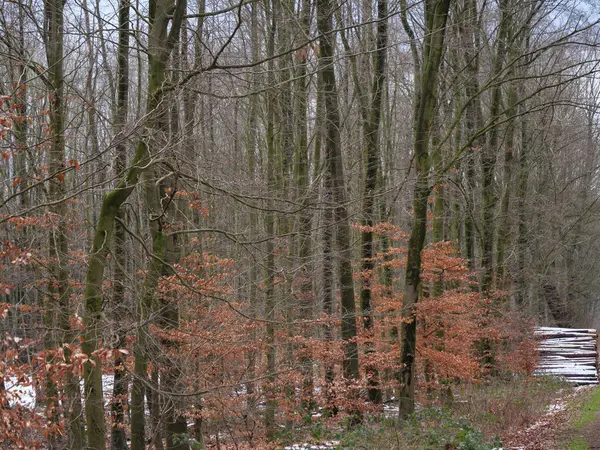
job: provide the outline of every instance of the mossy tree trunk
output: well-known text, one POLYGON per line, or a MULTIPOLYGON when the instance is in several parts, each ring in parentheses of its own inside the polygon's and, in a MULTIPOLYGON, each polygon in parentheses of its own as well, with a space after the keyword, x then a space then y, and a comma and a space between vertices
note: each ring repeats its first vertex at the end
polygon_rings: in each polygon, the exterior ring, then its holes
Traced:
MULTIPOLYGON (((312 254, 311 235, 312 213, 310 204, 312 199, 310 188, 309 171, 308 120, 308 93, 309 79, 307 78, 308 48, 301 51, 297 60, 294 119, 296 132, 294 142, 294 183, 296 190, 296 194, 303 207, 297 224, 298 236, 296 249, 297 263, 297 272, 300 279, 299 283, 298 302, 299 318, 307 322, 313 319, 315 305, 313 291, 313 284, 310 258, 312 254)), ((306 349, 302 349, 303 355, 300 360, 303 382, 302 403, 305 410, 309 411, 312 406, 313 383, 312 368, 312 359, 306 349)), ((303 0, 300 12, 300 25, 302 34, 308 36, 310 32, 311 9, 309 0, 303 0)), ((308 331, 303 331, 305 338, 311 338, 312 334, 308 331)))
MULTIPOLYGON (((73 345, 75 337, 70 324, 71 307, 70 303, 71 291, 69 284, 68 255, 68 221, 63 219, 68 217, 67 205, 63 200, 66 192, 65 163, 65 101, 63 55, 63 46, 64 2, 60 0, 47 0, 44 5, 45 11, 45 39, 48 68, 48 80, 51 87, 49 137, 51 144, 49 158, 49 172, 52 177, 49 182, 48 199, 51 203, 49 210, 55 223, 49 234, 50 281, 48 288, 47 318, 45 323, 51 331, 57 317, 59 334, 49 331, 45 350, 54 350, 64 343, 73 345)), ((65 397, 63 407, 67 425, 67 447, 77 449, 83 447, 83 438, 81 424, 81 399, 78 379, 71 373, 67 373, 64 389, 65 397)), ((50 375, 46 382, 48 407, 50 412, 50 421, 57 422, 59 417, 58 390, 50 375)), ((49 438, 49 444, 52 449, 59 444, 59 435, 52 434, 49 438)), ((71 352, 68 347, 63 347, 66 364, 70 362, 71 352)), ((49 362, 53 362, 51 356, 49 362)))
MULTIPOLYGON (((140 176, 151 161, 150 145, 153 133, 158 127, 156 111, 162 100, 162 87, 165 77, 166 64, 171 51, 178 36, 185 9, 185 0, 179 0, 175 3, 170 0, 152 0, 150 6, 150 21, 151 25, 148 50, 149 54, 149 76, 147 110, 150 114, 146 126, 146 134, 139 143, 130 166, 113 191, 105 195, 101 207, 87 271, 84 298, 84 318, 85 332, 82 347, 89 360, 84 367, 85 404, 88 440, 88 447, 95 450, 106 449, 105 425, 101 378, 102 374, 101 362, 94 353, 99 347, 99 329, 102 317, 102 284, 109 246, 114 236, 115 219, 120 207, 129 196, 137 184, 140 176)), ((145 447, 143 428, 143 392, 140 400, 139 385, 132 393, 132 448, 140 450, 145 447)), ((155 254, 160 254, 161 242, 155 242, 155 254)))
MULTIPOLYGON (((491 92, 490 116, 487 124, 489 132, 482 150, 481 159, 482 181, 482 225, 481 248, 481 267, 482 271, 481 284, 483 292, 491 290, 494 279, 493 256, 494 238, 496 226, 494 214, 496 210, 497 196, 495 182, 495 173, 496 157, 499 145, 499 137, 500 131, 498 125, 502 104, 502 84, 497 81, 491 92)), ((512 13, 509 9, 511 0, 501 0, 500 5, 501 15, 496 46, 496 52, 493 59, 492 70, 492 76, 499 79, 502 75, 507 46, 507 39, 512 13)))
POLYGON ((356 308, 354 294, 353 276, 351 263, 352 259, 350 240, 350 229, 346 201, 346 191, 343 161, 341 152, 340 123, 337 88, 334 65, 335 61, 334 49, 335 35, 333 31, 332 20, 334 5, 328 0, 317 0, 317 28, 320 35, 319 45, 320 49, 319 60, 319 68, 323 81, 323 92, 325 108, 325 138, 326 160, 331 181, 332 198, 334 205, 334 221, 336 225, 336 236, 335 241, 338 254, 338 264, 341 299, 341 312, 342 318, 341 333, 344 346, 343 374, 348 381, 357 380, 359 375, 356 316, 356 308))
MULTIPOLYGON (((365 330, 368 334, 373 332, 373 312, 371 282, 374 276, 374 252, 373 229, 376 213, 375 198, 379 176, 378 171, 380 164, 380 144, 379 134, 381 121, 386 70, 387 42, 387 0, 378 0, 377 7, 377 27, 376 48, 373 59, 374 75, 370 98, 371 102, 365 126, 365 161, 366 167, 364 180, 362 213, 363 213, 362 225, 368 227, 361 232, 361 251, 363 279, 360 296, 362 315, 365 330)), ((369 376, 369 384, 368 397, 371 402, 381 403, 382 399, 381 391, 378 387, 378 372, 373 368, 368 368, 369 376)), ((372 348, 373 343, 368 343, 367 352, 372 348)))
MULTIPOLYGON (((128 448, 125 429, 125 408, 127 404, 128 392, 128 385, 127 374, 125 370, 125 357, 119 350, 125 347, 125 334, 119 324, 119 320, 127 314, 125 292, 127 256, 126 245, 125 215, 120 208, 115 216, 119 219, 115 224, 114 249, 114 285, 112 303, 112 311, 116 335, 114 345, 116 352, 114 364, 113 402, 111 406, 112 425, 111 434, 111 450, 124 450, 128 448)), ((124 132, 124 126, 127 120, 129 85, 129 20, 130 0, 121 0, 119 11, 119 30, 117 62, 117 97, 116 114, 114 127, 117 134, 124 132)), ((115 175, 118 179, 125 170, 127 161, 127 150, 123 139, 117 139, 115 166, 115 175)))
MULTIPOLYGON (((267 438, 273 440, 275 433, 275 424, 276 402, 271 386, 275 379, 275 360, 276 356, 275 337, 275 278, 276 274, 275 257, 275 213, 270 207, 265 216, 264 220, 265 230, 267 235, 265 268, 266 272, 264 302, 264 312, 266 321, 266 342, 267 378, 269 386, 266 392, 267 397, 264 418, 264 422, 267 438)), ((267 149, 267 185, 270 192, 278 185, 275 171, 277 161, 275 135, 275 94, 271 88, 267 95, 266 141, 267 149)), ((276 23, 276 16, 273 9, 273 4, 270 0, 266 0, 265 6, 268 26, 267 57, 271 58, 268 64, 268 86, 275 86, 275 67, 272 57, 275 51, 276 23)))
POLYGON ((430 176, 429 145, 438 85, 439 68, 444 49, 444 41, 450 0, 430 0, 425 3, 425 36, 423 45, 421 71, 417 83, 419 87, 415 103, 414 138, 414 162, 416 170, 416 177, 413 195, 413 222, 408 245, 403 306, 403 319, 401 327, 401 340, 399 382, 399 414, 402 419, 414 412, 416 333, 417 326, 416 309, 420 291, 421 275, 421 255, 425 241, 427 217, 427 203, 430 192, 430 176))
POLYGON ((466 65, 464 87, 467 104, 465 112, 465 138, 472 141, 465 169, 466 173, 464 188, 466 198, 464 226, 465 256, 467 260, 469 269, 475 270, 475 238, 476 230, 474 193, 475 189, 475 158, 476 152, 482 145, 482 140, 476 135, 482 127, 482 119, 481 100, 479 94, 479 65, 480 43, 479 33, 481 32, 478 26, 479 20, 476 0, 465 0, 462 11, 463 20, 459 22, 458 27, 464 49, 464 61, 466 65))
MULTIPOLYGON (((148 363, 147 332, 147 324, 156 303, 156 292, 159 279, 165 272, 164 260, 167 237, 161 222, 160 192, 154 174, 145 174, 146 200, 150 215, 150 228, 153 245, 153 253, 150 257, 149 266, 142 297, 138 303, 137 314, 138 326, 134 351, 135 360, 131 402, 131 449, 143 450, 145 446, 145 421, 144 398, 148 363)), ((138 144, 138 152, 142 152, 150 162, 152 155, 152 148, 160 148, 160 138, 164 136, 166 124, 166 108, 163 104, 164 96, 162 88, 166 78, 167 63, 170 55, 179 37, 187 0, 153 0, 150 6, 150 19, 151 27, 149 36, 148 59, 148 91, 147 110, 152 113, 147 126, 148 136, 138 144)))

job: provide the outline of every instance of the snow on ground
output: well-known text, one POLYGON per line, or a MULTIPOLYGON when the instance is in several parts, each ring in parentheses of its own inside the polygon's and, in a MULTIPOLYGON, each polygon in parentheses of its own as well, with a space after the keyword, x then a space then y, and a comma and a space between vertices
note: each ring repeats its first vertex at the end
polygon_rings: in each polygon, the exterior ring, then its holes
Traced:
POLYGON ((13 407, 17 405, 20 405, 27 408, 35 408, 35 390, 32 381, 29 377, 26 382, 22 383, 15 377, 6 377, 4 380, 6 392, 10 406, 13 407))
MULTIPOLYGON (((22 383, 15 377, 5 377, 4 382, 9 403, 11 407, 18 405, 28 408, 34 408, 36 403, 36 394, 31 377, 27 377, 22 383)), ((103 375, 102 377, 103 395, 105 402, 107 402, 112 398, 113 384, 113 375, 103 375)), ((84 388, 83 379, 81 381, 81 388, 82 394, 84 388)))
POLYGON ((284 447, 285 450, 321 450, 334 449, 341 444, 339 441, 324 441, 323 443, 315 444, 306 443, 292 444, 294 445, 284 447))

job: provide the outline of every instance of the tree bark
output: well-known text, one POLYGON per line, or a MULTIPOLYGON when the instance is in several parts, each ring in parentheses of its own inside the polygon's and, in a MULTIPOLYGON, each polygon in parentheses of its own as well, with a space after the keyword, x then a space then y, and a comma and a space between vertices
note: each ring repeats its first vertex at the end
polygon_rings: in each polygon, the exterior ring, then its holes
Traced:
POLYGON ((464 232, 465 248, 465 254, 470 271, 475 269, 475 233, 476 229, 474 192, 475 188, 475 153, 482 145, 482 140, 475 135, 482 126, 482 119, 481 100, 479 94, 479 84, 478 80, 479 70, 480 40, 479 36, 477 2, 473 0, 465 0, 463 13, 465 18, 459 25, 459 32, 462 36, 461 41, 465 48, 464 60, 466 64, 465 77, 465 96, 467 100, 465 115, 465 137, 472 140, 471 148, 467 164, 464 190, 466 195, 464 232))
MULTIPOLYGON (((376 212, 375 203, 375 197, 379 175, 380 155, 379 134, 383 104, 383 99, 386 71, 387 39, 387 0, 378 0, 377 7, 377 27, 376 48, 373 59, 374 73, 368 120, 365 124, 365 151, 366 167, 364 183, 362 213, 363 211, 363 224, 366 228, 361 233, 362 276, 364 277, 360 293, 361 309, 365 331, 369 336, 373 331, 372 299, 371 283, 374 276, 374 253, 373 230, 376 212)), ((381 391, 378 387, 378 374, 375 368, 370 367, 366 369, 369 377, 369 384, 368 397, 371 402, 381 403, 382 399, 381 391)), ((367 351, 372 351, 373 343, 367 342, 367 351)))
POLYGON ((419 87, 415 105, 414 136, 414 158, 416 170, 416 179, 413 196, 413 222, 408 246, 403 307, 403 319, 401 327, 401 341, 399 381, 399 414, 402 419, 414 412, 414 368, 416 348, 416 329, 417 325, 416 308, 419 297, 421 278, 421 254, 424 246, 427 218, 427 201, 430 193, 429 178, 429 144, 437 92, 439 69, 444 49, 444 41, 450 0, 430 0, 425 5, 425 37, 423 47, 422 67, 418 83, 419 87))
MULTIPOLYGON (((297 263, 296 270, 300 277, 298 297, 299 309, 299 318, 307 322, 313 319, 314 313, 314 300, 311 264, 310 260, 312 252, 311 237, 312 213, 310 209, 310 203, 313 199, 310 191, 308 133, 307 127, 308 121, 308 93, 309 79, 307 79, 308 48, 300 50, 297 62, 295 100, 295 111, 294 115, 296 132, 294 150, 294 169, 296 196, 302 204, 303 210, 300 214, 298 228, 297 251, 296 249, 297 263)), ((303 377, 302 396, 302 404, 305 412, 310 413, 313 391, 312 357, 307 353, 308 349, 302 348, 303 355, 300 359, 301 369, 303 377)), ((309 0, 302 0, 300 15, 301 34, 306 36, 310 35, 310 27, 311 9, 309 0)), ((308 329, 302 331, 306 339, 312 337, 312 332, 308 329)))
MULTIPOLYGON (((497 80, 491 94, 490 118, 488 122, 489 132, 481 156, 482 182, 482 230, 481 267, 482 271, 481 284, 483 292, 491 290, 494 279, 493 254, 495 228, 494 217, 497 201, 494 178, 496 159, 499 143, 499 132, 498 125, 502 100, 502 85, 497 80)), ((492 70, 492 76, 500 78, 503 70, 507 46, 507 38, 511 16, 509 9, 510 0, 502 0, 500 3, 501 15, 492 70)))
MULTIPOLYGON (((119 350, 125 347, 125 335, 119 324, 120 319, 127 315, 127 308, 125 304, 125 291, 127 256, 126 249, 126 233, 124 223, 125 215, 120 208, 115 216, 119 219, 115 224, 114 249, 115 264, 114 271, 114 286, 112 303, 116 337, 113 347, 116 351, 114 366, 113 401, 111 408, 112 421, 111 438, 111 449, 116 450, 124 450, 128 448, 125 426, 125 409, 128 397, 128 382, 124 366, 126 358, 119 350)), ((117 64, 117 97, 116 114, 114 126, 117 136, 121 134, 120 139, 117 137, 115 167, 115 175, 117 180, 125 170, 127 159, 127 151, 123 135, 128 113, 129 73, 129 18, 130 0, 121 0, 119 11, 119 34, 117 64)))
MULTIPOLYGON (((46 325, 52 325, 54 315, 58 313, 58 324, 61 333, 57 340, 52 339, 52 331, 49 335, 50 341, 45 349, 61 343, 73 344, 74 336, 70 324, 71 307, 70 302, 71 290, 69 286, 67 221, 62 219, 67 217, 67 206, 63 199, 66 193, 65 182, 65 104, 63 58, 63 16, 64 4, 62 0, 46 0, 45 5, 45 39, 48 68, 48 78, 52 87, 50 102, 50 124, 49 128, 51 146, 49 161, 49 173, 55 176, 49 181, 48 198, 52 204, 49 209, 56 224, 49 234, 49 258, 53 262, 51 266, 51 278, 48 290, 50 299, 46 325)), ((78 379, 71 373, 66 373, 65 389, 66 404, 64 409, 67 422, 67 439, 69 448, 82 448, 83 444, 81 421, 81 399, 78 379)), ((53 380, 47 379, 47 394, 52 418, 57 422, 59 413, 58 404, 58 392, 53 380)), ((64 346, 65 363, 70 363, 71 350, 64 346)), ((58 444, 58 436, 52 435, 49 440, 51 449, 58 444)))
MULTIPOLYGON (((95 352, 99 346, 99 329, 102 316, 102 284, 109 246, 114 234, 114 223, 118 210, 134 189, 142 172, 152 159, 149 149, 150 136, 146 135, 139 143, 130 167, 114 190, 105 195, 102 203, 87 272, 84 296, 84 318, 85 332, 82 347, 89 360, 84 367, 85 404, 88 440, 88 448, 95 450, 104 450, 106 446, 105 426, 101 379, 102 375, 101 361, 96 357, 95 352)), ((185 0, 178 0, 175 6, 171 0, 158 0, 152 3, 150 10, 156 14, 151 20, 149 47, 149 77, 147 111, 153 113, 146 124, 148 133, 157 128, 157 122, 154 112, 162 101, 162 89, 168 57, 178 36, 185 9, 185 0), (171 17, 166 12, 174 9, 174 13, 171 17), (170 22, 172 31, 167 31, 170 22)), ((139 389, 134 390, 138 395, 134 406, 134 392, 132 392, 132 449, 144 449, 143 426, 141 436, 139 432, 140 416, 143 425, 143 398, 140 406, 139 398, 139 389)))
MULTIPOLYGON (((275 277, 276 273, 275 260, 275 213, 270 207, 264 218, 265 229, 267 236, 265 266, 266 270, 264 307, 266 323, 266 341, 267 381, 269 385, 266 391, 266 403, 264 421, 267 439, 272 440, 275 435, 275 425, 276 401, 271 387, 275 380, 275 360, 276 356, 275 337, 275 277)), ((275 97, 273 89, 269 89, 267 97, 266 142, 267 146, 267 185, 270 192, 276 188, 277 182, 275 170, 277 157, 276 150, 274 122, 275 122, 275 97)), ((276 22, 276 16, 273 9, 273 4, 270 0, 266 0, 266 6, 268 26, 267 57, 271 57, 268 64, 268 86, 275 86, 275 67, 272 57, 275 51, 276 22)))
POLYGON ((336 225, 336 248, 338 252, 338 265, 341 296, 341 312, 342 318, 341 333, 344 344, 344 354, 343 369, 344 377, 349 381, 358 379, 359 375, 356 316, 356 308, 354 294, 353 276, 351 262, 352 258, 350 242, 350 231, 346 201, 346 192, 340 135, 340 121, 334 62, 334 36, 332 22, 333 4, 328 0, 317 0, 317 26, 320 36, 319 70, 323 78, 323 91, 325 107, 326 134, 326 160, 331 179, 332 197, 334 204, 334 221, 336 225))

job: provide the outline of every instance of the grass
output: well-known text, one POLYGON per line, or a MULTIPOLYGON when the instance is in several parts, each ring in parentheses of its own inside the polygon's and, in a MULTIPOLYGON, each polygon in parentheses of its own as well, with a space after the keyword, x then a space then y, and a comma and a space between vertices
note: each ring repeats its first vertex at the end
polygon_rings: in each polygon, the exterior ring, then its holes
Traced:
POLYGON ((574 440, 569 444, 569 450, 587 450, 590 448, 585 440, 581 438, 578 438, 574 440))
POLYGON ((573 408, 578 408, 580 412, 572 426, 575 437, 570 440, 568 444, 568 450, 587 450, 589 447, 588 443, 580 434, 586 425, 595 421, 600 410, 600 386, 592 391, 590 395, 586 397, 581 406, 574 405, 573 408))
POLYGON ((587 424, 594 421, 596 418, 600 409, 600 388, 596 388, 589 399, 584 405, 581 411, 583 411, 575 424, 575 428, 580 430, 587 424))

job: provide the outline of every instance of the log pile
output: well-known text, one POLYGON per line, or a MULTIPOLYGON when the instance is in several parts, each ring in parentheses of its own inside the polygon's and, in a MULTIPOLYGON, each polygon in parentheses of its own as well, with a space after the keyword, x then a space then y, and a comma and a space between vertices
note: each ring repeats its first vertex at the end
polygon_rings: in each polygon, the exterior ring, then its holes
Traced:
POLYGON ((563 377, 566 381, 578 384, 598 384, 598 361, 597 342, 598 336, 595 329, 578 329, 539 327, 535 331, 540 360, 535 372, 536 375, 545 375, 563 377))

